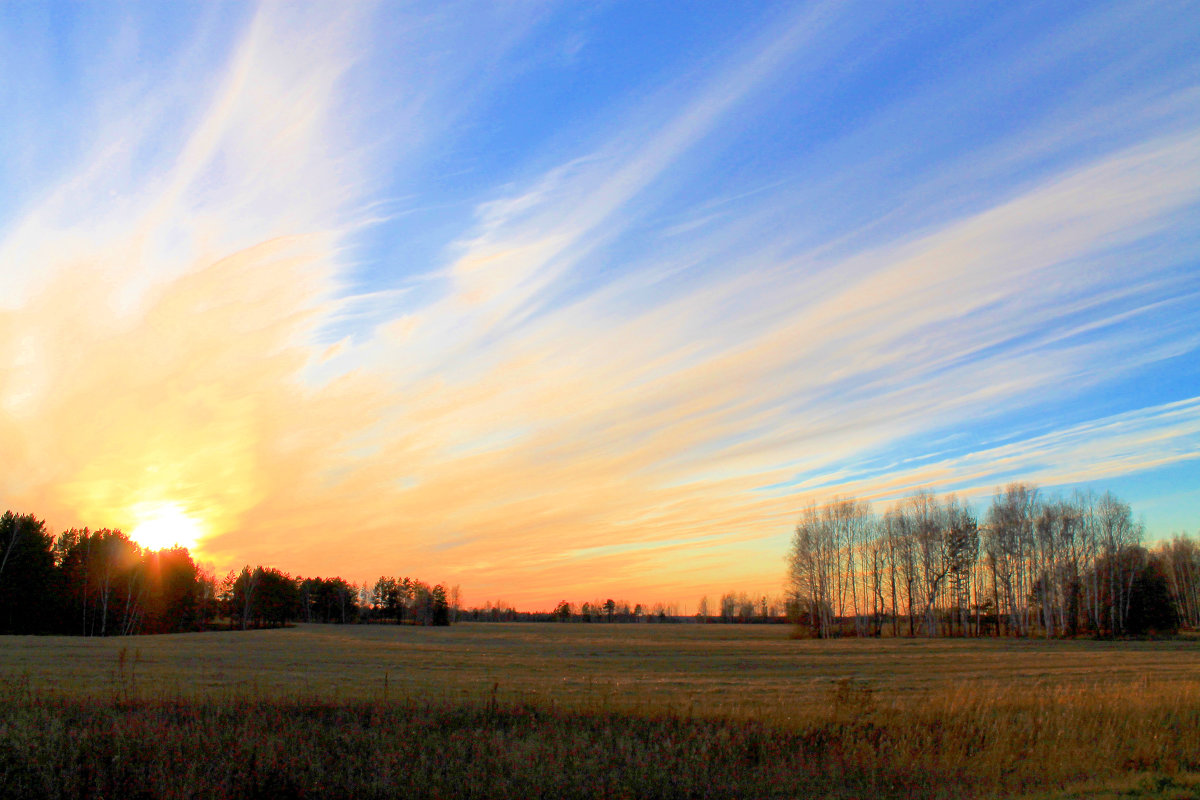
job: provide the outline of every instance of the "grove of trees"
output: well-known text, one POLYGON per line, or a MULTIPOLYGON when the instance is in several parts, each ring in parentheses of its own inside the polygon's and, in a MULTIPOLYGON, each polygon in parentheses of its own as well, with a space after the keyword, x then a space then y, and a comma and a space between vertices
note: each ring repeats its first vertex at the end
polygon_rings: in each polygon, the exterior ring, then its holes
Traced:
POLYGON ((98 636, 197 630, 218 613, 211 577, 198 568, 185 548, 146 551, 117 530, 70 529, 55 538, 35 516, 6 512, 0 519, 0 633, 56 633, 98 636))
POLYGON ((216 627, 241 628, 280 626, 295 621, 345 623, 385 621, 429 625, 447 625, 455 619, 459 589, 429 585, 412 578, 381 578, 374 587, 358 586, 341 578, 293 577, 273 567, 244 567, 219 580, 196 564, 186 547, 152 550, 141 547, 119 530, 70 529, 55 537, 36 516, 9 511, 0 517, 0 634, 57 634, 105 636, 194 631, 216 627))
POLYGON ((1194 626, 1200 621, 1200 547, 1185 535, 1151 550, 1144 546, 1144 527, 1133 519, 1129 506, 1110 494, 1076 493, 1069 498, 1043 496, 1031 485, 1016 482, 997 492, 983 517, 953 495, 942 497, 922 490, 894 504, 880 516, 865 501, 839 497, 823 505, 809 504, 796 527, 789 556, 788 587, 793 614, 813 636, 855 635, 960 636, 1002 635, 1059 637, 1081 635, 1117 636, 1175 631, 1181 623, 1194 626))

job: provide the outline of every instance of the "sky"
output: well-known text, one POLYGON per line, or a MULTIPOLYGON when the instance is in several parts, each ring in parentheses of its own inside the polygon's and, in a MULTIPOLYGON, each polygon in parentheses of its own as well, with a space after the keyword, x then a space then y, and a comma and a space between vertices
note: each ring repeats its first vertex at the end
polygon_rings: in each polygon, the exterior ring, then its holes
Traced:
POLYGON ((1195 3, 546 2, 501 3, 0 3, 0 425, 0 507, 38 514, 55 531, 86 524, 181 540, 219 573, 249 563, 358 581, 394 574, 459 585, 468 605, 503 599, 525 610, 608 597, 694 609, 700 595, 782 592, 788 543, 801 507, 841 494, 869 498, 879 509, 919 488, 960 493, 982 512, 995 488, 1022 479, 1051 493, 1110 489, 1132 505, 1151 539, 1200 528, 1200 13, 1195 3))

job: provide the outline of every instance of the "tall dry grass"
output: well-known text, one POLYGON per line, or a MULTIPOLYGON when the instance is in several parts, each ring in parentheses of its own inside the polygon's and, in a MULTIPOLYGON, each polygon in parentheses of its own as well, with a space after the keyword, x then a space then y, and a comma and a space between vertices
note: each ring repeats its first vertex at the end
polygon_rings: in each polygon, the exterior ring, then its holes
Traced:
POLYGON ((247 693, 185 698, 141 693, 129 678, 117 675, 109 691, 91 698, 49 697, 16 680, 0 690, 0 794, 13 797, 156 797, 179 798, 294 797, 651 797, 678 798, 759 797, 902 798, 1001 797, 1070 793, 1073 787, 1117 786, 1134 779, 1133 796, 1190 798, 1187 774, 1200 772, 1200 680, 1011 688, 981 685, 952 687, 934 696, 892 696, 861 680, 835 680, 800 706, 750 718, 712 717, 675 708, 594 703, 589 707, 504 702, 489 696, 457 703, 400 698, 339 702, 316 698, 266 698, 247 693))

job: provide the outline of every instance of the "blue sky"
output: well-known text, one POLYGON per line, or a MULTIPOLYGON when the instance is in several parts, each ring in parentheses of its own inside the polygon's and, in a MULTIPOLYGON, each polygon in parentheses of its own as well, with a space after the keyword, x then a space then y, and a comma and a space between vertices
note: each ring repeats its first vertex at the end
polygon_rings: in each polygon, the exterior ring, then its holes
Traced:
POLYGON ((158 517, 192 520, 199 550, 219 568, 254 561, 359 580, 394 571, 462 584, 469 600, 500 596, 533 607, 598 595, 681 602, 731 589, 777 592, 793 516, 807 501, 851 492, 884 505, 920 486, 967 494, 982 511, 993 488, 1019 478, 1053 491, 1110 487, 1144 516, 1150 537, 1196 528, 1200 445, 1200 86, 1199 9, 1186 4, 568 3, 493 4, 10 4, 0 7, 0 99, 12 112, 0 130, 0 443, 11 456, 0 470, 0 498, 65 525, 139 525, 158 517))

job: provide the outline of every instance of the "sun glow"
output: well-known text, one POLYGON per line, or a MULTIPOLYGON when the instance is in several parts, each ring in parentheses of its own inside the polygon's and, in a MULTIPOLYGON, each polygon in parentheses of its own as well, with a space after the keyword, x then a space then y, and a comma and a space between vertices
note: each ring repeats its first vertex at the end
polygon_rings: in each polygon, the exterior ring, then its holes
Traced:
POLYGON ((153 551, 178 545, 194 550, 203 535, 203 529, 199 521, 189 515, 174 503, 157 503, 142 506, 135 510, 135 514, 140 521, 129 534, 130 538, 143 547, 153 551))

